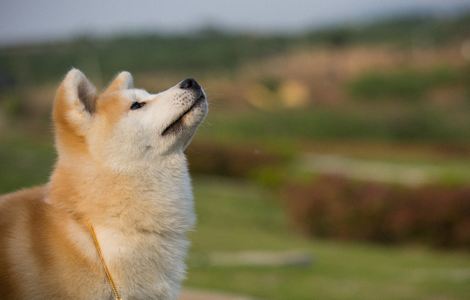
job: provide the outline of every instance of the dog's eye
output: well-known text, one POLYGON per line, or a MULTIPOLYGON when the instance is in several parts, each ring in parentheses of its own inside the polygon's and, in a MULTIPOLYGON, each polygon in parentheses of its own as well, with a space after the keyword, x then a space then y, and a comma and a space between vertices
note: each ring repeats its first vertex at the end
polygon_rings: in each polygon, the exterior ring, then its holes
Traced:
POLYGON ((133 102, 131 106, 130 107, 131 110, 135 110, 140 108, 144 106, 145 104, 145 102, 133 102))

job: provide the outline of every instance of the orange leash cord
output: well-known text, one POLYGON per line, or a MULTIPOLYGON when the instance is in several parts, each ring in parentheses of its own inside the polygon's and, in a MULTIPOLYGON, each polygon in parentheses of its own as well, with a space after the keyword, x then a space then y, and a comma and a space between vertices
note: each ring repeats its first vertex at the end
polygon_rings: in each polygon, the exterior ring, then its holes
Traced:
POLYGON ((105 261, 100 245, 98 240, 93 226, 89 223, 87 223, 87 226, 90 232, 97 252, 102 266, 105 272, 107 279, 108 282, 112 289, 114 296, 115 300, 122 300, 121 296, 119 292, 111 274, 105 261))

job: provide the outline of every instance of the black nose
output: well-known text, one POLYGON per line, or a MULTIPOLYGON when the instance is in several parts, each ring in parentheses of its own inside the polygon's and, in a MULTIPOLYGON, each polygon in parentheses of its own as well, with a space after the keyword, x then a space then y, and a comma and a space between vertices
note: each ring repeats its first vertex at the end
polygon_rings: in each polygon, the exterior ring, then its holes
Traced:
POLYGON ((180 83, 180 88, 183 89, 191 89, 197 91, 201 90, 201 86, 197 83, 197 81, 192 78, 188 78, 184 80, 180 83))

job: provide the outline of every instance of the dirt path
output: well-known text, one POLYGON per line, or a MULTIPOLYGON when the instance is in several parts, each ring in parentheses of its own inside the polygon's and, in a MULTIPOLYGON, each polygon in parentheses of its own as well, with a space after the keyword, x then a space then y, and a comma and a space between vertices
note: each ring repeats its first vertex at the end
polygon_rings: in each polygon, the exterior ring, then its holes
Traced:
POLYGON ((184 289, 179 299, 180 300, 254 300, 253 298, 249 298, 244 296, 239 296, 231 294, 216 292, 210 291, 206 291, 191 289, 184 289))
POLYGON ((328 155, 306 154, 302 160, 302 169, 325 174, 335 174, 355 179, 377 181, 391 183, 396 183, 411 186, 416 186, 428 183, 434 181, 439 173, 440 169, 434 166, 421 166, 389 162, 371 161, 361 159, 357 159, 333 155, 328 155))

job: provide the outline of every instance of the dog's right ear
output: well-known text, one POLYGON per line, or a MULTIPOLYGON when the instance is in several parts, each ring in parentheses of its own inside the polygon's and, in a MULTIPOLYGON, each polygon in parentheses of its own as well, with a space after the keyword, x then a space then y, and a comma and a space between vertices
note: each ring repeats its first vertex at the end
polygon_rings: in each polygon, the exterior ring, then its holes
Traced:
POLYGON ((71 69, 67 74, 58 89, 56 95, 53 115, 56 126, 68 128, 72 127, 78 131, 75 133, 83 133, 95 110, 96 100, 96 89, 93 85, 81 71, 77 69, 71 69))
POLYGON ((133 79, 132 74, 126 71, 122 71, 117 75, 109 85, 104 92, 104 94, 108 93, 112 93, 118 91, 132 88, 133 86, 133 79))

